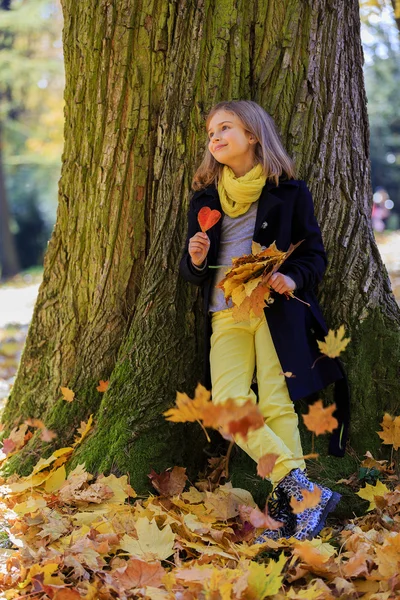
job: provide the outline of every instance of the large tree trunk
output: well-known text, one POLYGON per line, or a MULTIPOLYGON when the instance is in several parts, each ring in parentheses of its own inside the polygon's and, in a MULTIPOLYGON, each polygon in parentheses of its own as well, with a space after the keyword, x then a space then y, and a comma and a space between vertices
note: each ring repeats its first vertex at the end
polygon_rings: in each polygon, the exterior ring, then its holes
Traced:
POLYGON ((10 216, 7 198, 3 160, 1 123, 0 126, 0 275, 3 280, 18 273, 20 269, 18 257, 14 238, 10 228, 10 216))
MULTIPOLYGON (((344 322, 353 339, 345 360, 352 386, 353 422, 347 458, 320 460, 329 478, 338 478, 354 470, 358 458, 368 449, 377 453, 381 441, 375 433, 384 410, 396 405, 399 350, 399 312, 374 240, 370 221, 372 196, 370 178, 368 121, 363 80, 358 1, 260 0, 256 2, 161 1, 144 4, 136 0, 63 2, 66 75, 66 129, 57 223, 46 255, 44 277, 19 372, 5 412, 5 422, 39 416, 60 435, 58 443, 69 441, 79 421, 95 411, 96 428, 75 460, 86 461, 89 471, 130 471, 133 486, 144 490, 150 468, 160 469, 177 464, 195 469, 200 465, 203 440, 197 425, 182 426, 166 423, 161 415, 175 400, 176 390, 191 393, 200 375, 202 326, 198 291, 178 278, 178 266, 185 234, 190 180, 205 147, 204 114, 220 99, 252 98, 275 117, 286 145, 312 191, 330 262, 320 296, 329 324, 334 327, 344 322), (60 385, 74 389, 77 399, 71 404, 61 400, 60 385), (95 390, 99 380, 110 378, 110 387, 103 396, 95 390)), ((41 451, 36 437, 13 463, 28 470, 41 451)), ((305 451, 310 437, 305 435, 305 451)))

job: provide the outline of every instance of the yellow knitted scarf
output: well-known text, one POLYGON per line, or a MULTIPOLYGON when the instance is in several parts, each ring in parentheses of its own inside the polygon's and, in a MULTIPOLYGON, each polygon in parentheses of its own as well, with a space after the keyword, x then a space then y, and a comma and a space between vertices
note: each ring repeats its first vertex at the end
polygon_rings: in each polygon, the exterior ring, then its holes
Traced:
POLYGON ((247 212, 253 202, 257 201, 266 182, 266 178, 261 164, 258 164, 243 176, 236 177, 231 168, 226 165, 224 166, 220 180, 218 184, 218 191, 223 211, 230 217, 237 217, 247 212))

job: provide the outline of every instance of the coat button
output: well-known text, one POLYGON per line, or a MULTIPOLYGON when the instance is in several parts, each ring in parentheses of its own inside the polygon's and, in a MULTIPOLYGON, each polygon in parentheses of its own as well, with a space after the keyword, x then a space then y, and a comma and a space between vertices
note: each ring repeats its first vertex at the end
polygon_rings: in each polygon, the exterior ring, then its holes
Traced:
POLYGON ((264 221, 261 226, 262 229, 265 229, 268 225, 269 224, 265 221, 264 221))

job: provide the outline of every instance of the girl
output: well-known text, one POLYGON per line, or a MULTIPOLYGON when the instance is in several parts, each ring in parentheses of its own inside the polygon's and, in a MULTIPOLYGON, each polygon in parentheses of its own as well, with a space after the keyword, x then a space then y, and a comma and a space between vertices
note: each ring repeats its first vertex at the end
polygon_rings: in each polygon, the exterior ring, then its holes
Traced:
POLYGON ((319 228, 315 218, 311 195, 304 181, 296 180, 293 162, 284 149, 272 118, 254 101, 233 101, 220 103, 213 107, 206 120, 208 142, 204 158, 194 177, 192 185, 195 191, 190 201, 188 232, 185 249, 180 265, 180 273, 190 282, 202 286, 206 319, 206 365, 205 386, 211 387, 213 403, 222 403, 231 397, 241 404, 249 399, 256 400, 265 419, 264 427, 250 433, 246 442, 240 437, 234 440, 256 461, 265 454, 272 453, 279 455, 270 477, 274 491, 269 502, 269 513, 285 524, 277 531, 266 530, 257 541, 284 536, 301 540, 314 538, 324 525, 327 514, 334 509, 340 498, 339 494, 308 480, 293 401, 309 396, 333 382, 342 382, 336 389, 335 400, 337 404, 335 416, 340 422, 330 441, 330 454, 343 457, 348 425, 348 400, 345 375, 338 360, 325 357, 312 367, 319 353, 316 337, 322 338, 328 331, 313 291, 326 269, 326 257, 319 228), (224 277, 226 268, 211 269, 215 266, 231 265, 231 258, 251 253, 252 239, 265 247, 275 241, 279 250, 286 251, 291 243, 302 242, 271 278, 274 302, 264 309, 264 318, 252 317, 247 321, 236 323, 232 316, 232 302, 226 303, 222 291, 215 285, 224 277), (319 505, 296 515, 292 513, 290 505, 291 496, 301 501, 303 489, 312 490, 315 484, 321 489, 319 505), (222 212, 222 219, 206 233, 201 232, 197 219, 198 212, 204 205, 222 212), (293 291, 309 305, 285 297, 284 293, 293 291), (251 387, 255 367, 257 376, 258 400, 251 387), (283 374, 290 370, 295 376, 286 379, 283 374))

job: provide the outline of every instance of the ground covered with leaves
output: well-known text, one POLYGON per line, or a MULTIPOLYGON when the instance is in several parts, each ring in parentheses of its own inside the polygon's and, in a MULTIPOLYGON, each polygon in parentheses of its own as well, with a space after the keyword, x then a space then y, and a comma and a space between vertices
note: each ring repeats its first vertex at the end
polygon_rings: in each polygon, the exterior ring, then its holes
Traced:
MULTIPOLYGON (((49 458, 39 460, 28 477, 12 476, 2 481, 0 511, 3 522, 0 579, 3 599, 13 599, 29 597, 60 600, 129 598, 195 600, 257 600, 269 597, 298 599, 359 598, 388 600, 400 596, 400 483, 389 461, 377 461, 368 453, 361 466, 373 482, 356 492, 369 503, 364 516, 352 520, 335 529, 326 526, 317 538, 310 541, 299 541, 293 538, 256 544, 255 540, 265 527, 278 529, 280 525, 269 516, 267 508, 258 507, 248 491, 233 487, 226 477, 226 457, 210 459, 209 470, 194 485, 186 479, 185 467, 175 467, 160 474, 150 471, 149 477, 154 487, 154 495, 138 497, 125 476, 118 478, 114 475, 93 477, 82 463, 68 474, 65 465, 92 427, 92 418, 82 424, 71 446, 56 450, 49 458)), ((254 413, 250 419, 241 406, 230 419, 223 410, 216 412, 205 389, 199 386, 193 400, 182 394, 177 395, 176 407, 165 413, 169 420, 213 422, 226 437, 239 430, 243 436, 257 423, 258 415, 254 413)), ((40 420, 32 419, 14 429, 4 441, 1 460, 5 461, 22 447, 33 434, 52 436, 40 420)), ((322 434, 335 426, 331 407, 324 408, 320 402, 311 406, 304 423, 314 432, 322 434)), ((396 451, 399 447, 400 418, 386 414, 377 434, 396 451)), ((263 477, 271 471, 277 455, 267 455, 258 462, 258 474, 263 477)), ((303 501, 293 506, 294 513, 316 504, 319 499, 305 493, 303 501)), ((357 474, 345 482, 356 489, 361 487, 357 474)), ((71 390, 64 388, 65 400, 71 401, 71 390)), ((100 382, 100 390, 106 389, 106 382, 100 382)))

